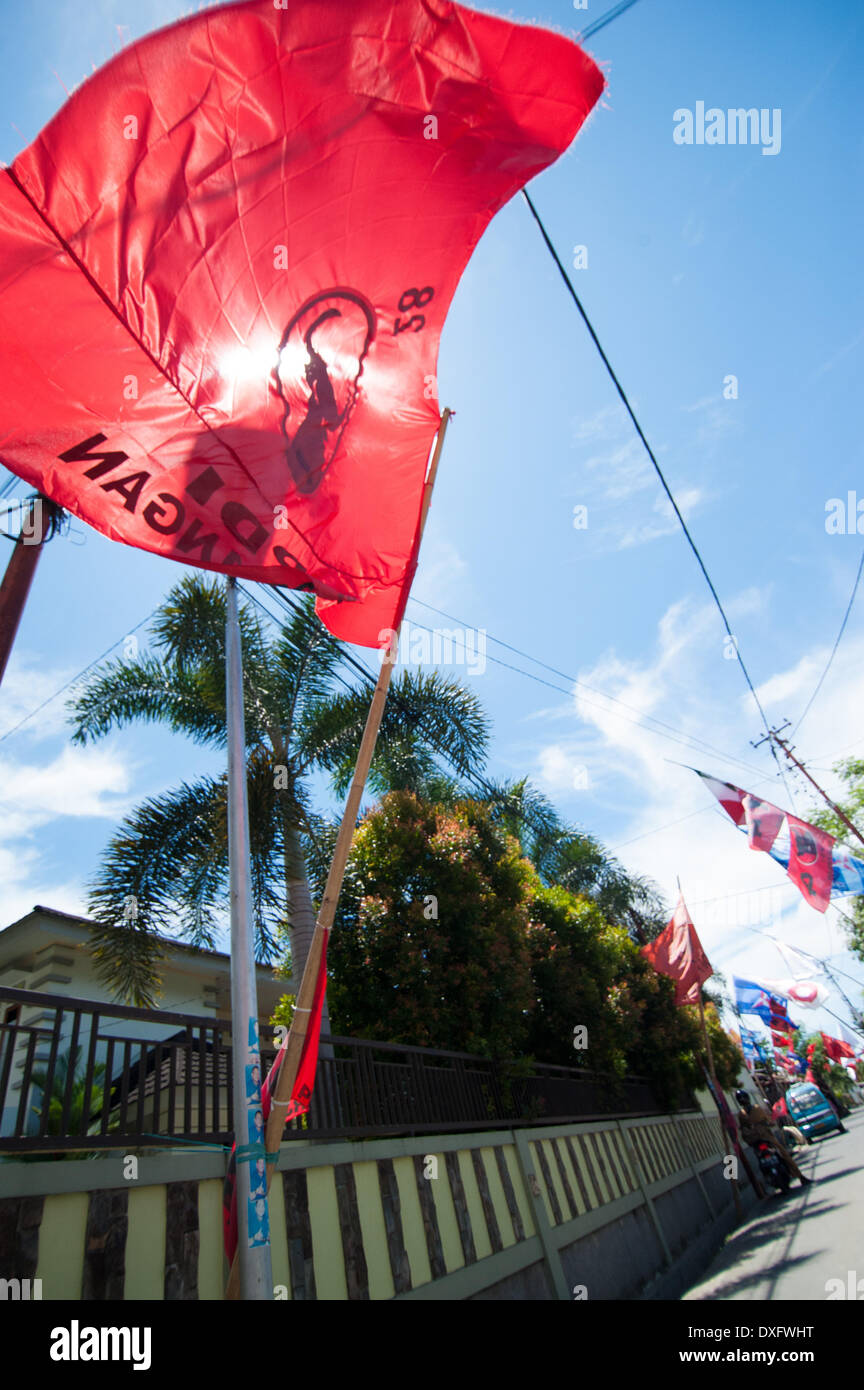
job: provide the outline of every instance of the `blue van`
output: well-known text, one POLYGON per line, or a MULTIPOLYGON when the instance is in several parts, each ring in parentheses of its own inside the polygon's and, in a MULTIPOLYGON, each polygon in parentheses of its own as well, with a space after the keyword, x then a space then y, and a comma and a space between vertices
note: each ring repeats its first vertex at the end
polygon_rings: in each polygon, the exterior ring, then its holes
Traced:
POLYGON ((801 1130, 808 1142, 814 1137, 836 1131, 840 1133, 847 1132, 834 1109, 820 1089, 813 1082, 803 1082, 790 1087, 785 1094, 786 1105, 792 1122, 801 1130))

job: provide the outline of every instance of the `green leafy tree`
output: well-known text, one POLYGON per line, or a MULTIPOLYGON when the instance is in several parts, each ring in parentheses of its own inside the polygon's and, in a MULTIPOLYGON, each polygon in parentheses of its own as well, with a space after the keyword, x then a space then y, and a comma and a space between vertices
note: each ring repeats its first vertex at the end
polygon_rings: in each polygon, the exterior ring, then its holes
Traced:
MULTIPOLYGON (((673 985, 651 968, 624 927, 608 922, 595 902, 544 883, 488 804, 477 801, 433 803, 411 794, 392 793, 367 814, 357 832, 330 949, 330 1001, 338 1032, 386 1041, 467 1051, 482 1055, 538 1060, 611 1073, 610 1084, 627 1073, 644 1075, 671 1105, 705 1080, 699 1063, 703 1039, 696 1011, 675 1008, 673 985)), ((708 1005, 709 1029, 716 1020, 715 1062, 725 1085, 735 1081, 742 1060, 708 1005)))
MULTIPOLYGON (((306 597, 276 632, 262 630, 256 611, 244 602, 238 606, 242 638, 253 909, 258 959, 270 961, 285 947, 280 931, 287 927, 294 975, 299 980, 314 930, 315 912, 306 860, 323 825, 311 808, 310 778, 319 770, 331 773, 337 790, 344 789, 358 749, 370 698, 369 688, 346 691, 340 669, 346 648, 328 634, 315 615, 312 600, 306 597)), ((145 801, 126 818, 108 845, 90 893, 93 949, 100 975, 120 997, 146 1007, 153 1004, 159 987, 160 935, 178 935, 198 946, 212 947, 227 904, 227 778, 205 776, 145 801)), ((224 586, 196 574, 182 578, 156 613, 151 630, 154 654, 114 661, 96 672, 70 705, 74 741, 85 745, 135 721, 157 722, 207 748, 226 747, 224 586)), ((372 786, 439 765, 461 777, 482 764, 488 739, 487 721, 473 694, 438 674, 404 672, 397 677, 383 717, 371 778, 372 786)))
POLYGON ((517 843, 502 836, 481 804, 468 802, 454 808, 423 802, 413 794, 393 792, 366 816, 355 836, 346 885, 329 951, 331 1011, 339 1032, 378 1040, 509 1057, 520 1054, 526 1043, 533 998, 526 930, 528 918, 524 894, 524 867, 517 843))
POLYGON ((530 914, 529 943, 536 1000, 529 1037, 529 1050, 543 1061, 624 1075, 627 1068, 625 1031, 611 994, 622 971, 630 939, 623 930, 609 924, 596 904, 560 888, 543 885, 536 874, 528 873, 525 888, 530 914))
MULTIPOLYGON (((34 1070, 31 1074, 31 1084, 39 1093, 38 1102, 30 1107, 40 1121, 47 1105, 47 1119, 45 1129, 46 1135, 59 1136, 63 1133, 63 1117, 70 1072, 73 1072, 67 1122, 67 1133, 78 1134, 84 1119, 85 1131, 89 1133, 93 1127, 90 1114, 83 1114, 86 1095, 86 1075, 79 1065, 80 1047, 76 1047, 73 1053, 68 1051, 56 1057, 50 1089, 46 1090, 48 1077, 47 1070, 34 1070)), ((105 1071, 105 1065, 98 1063, 94 1065, 91 1094, 91 1103, 101 1104, 105 1071)), ((83 1160, 94 1156, 88 1153, 75 1152, 55 1155, 60 1158, 83 1160)), ((32 1161, 37 1161, 44 1156, 39 1152, 32 1161)))
POLYGON ((380 790, 409 789, 428 800, 453 807, 466 800, 479 800, 487 809, 493 824, 519 841, 524 857, 532 863, 541 881, 548 886, 558 886, 595 903, 608 920, 622 926, 641 945, 653 939, 665 927, 668 916, 656 887, 649 880, 627 873, 594 838, 564 822, 551 802, 526 778, 501 782, 475 778, 472 785, 435 774, 413 781, 380 785, 380 790))
POLYGON ((853 1084, 845 1068, 841 1066, 828 1057, 821 1032, 809 1034, 800 1029, 794 1036, 794 1049, 801 1057, 807 1057, 809 1048, 814 1047, 808 1062, 816 1084, 831 1099, 835 1098, 846 1104, 854 1103, 853 1084))
MULTIPOLYGON (((847 789, 844 798, 836 802, 848 819, 864 833, 864 759, 844 759, 835 764, 833 770, 841 779, 847 789)), ((809 812, 809 820, 829 833, 858 858, 864 858, 864 846, 850 830, 843 820, 826 806, 822 805, 809 812)), ((864 897, 859 895, 851 899, 851 915, 840 913, 846 918, 846 927, 850 950, 864 962, 864 897)))

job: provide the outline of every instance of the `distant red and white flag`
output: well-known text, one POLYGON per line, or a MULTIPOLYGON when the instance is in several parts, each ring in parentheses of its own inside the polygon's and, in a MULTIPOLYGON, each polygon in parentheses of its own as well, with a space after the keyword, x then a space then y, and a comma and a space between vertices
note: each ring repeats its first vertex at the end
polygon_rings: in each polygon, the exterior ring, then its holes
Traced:
POLYGON ((852 1048, 853 1053, 857 1055, 864 1052, 864 1036, 860 1032, 856 1032, 845 1024, 840 1023, 839 1028, 841 1039, 852 1048))
POLYGON ((795 980, 790 978, 780 979, 769 979, 761 977, 755 982, 769 991, 792 1001, 806 1008, 818 1008, 830 997, 829 991, 820 983, 816 981, 795 980))
POLYGON ((697 774, 711 791, 736 825, 747 833, 751 848, 764 851, 785 867, 788 875, 796 884, 805 900, 818 911, 825 912, 830 901, 832 890, 848 891, 834 852, 834 838, 826 832, 735 786, 715 779, 694 768, 697 774))
POLYGON ((674 980, 676 985, 675 1005, 695 1004, 699 1001, 701 985, 713 975, 713 969, 703 949, 682 895, 679 900, 672 918, 666 928, 652 943, 642 948, 640 953, 648 959, 656 971, 674 980))
POLYGON ((210 8, 130 45, 81 85, 33 144, 0 173, 0 456, 9 468, 110 538, 206 569, 314 592, 330 632, 351 642, 380 647, 401 618, 417 557, 418 523, 430 445, 438 426, 437 355, 445 315, 468 258, 494 213, 568 147, 603 91, 603 74, 576 44, 559 34, 466 9, 448 0, 251 0, 210 8))

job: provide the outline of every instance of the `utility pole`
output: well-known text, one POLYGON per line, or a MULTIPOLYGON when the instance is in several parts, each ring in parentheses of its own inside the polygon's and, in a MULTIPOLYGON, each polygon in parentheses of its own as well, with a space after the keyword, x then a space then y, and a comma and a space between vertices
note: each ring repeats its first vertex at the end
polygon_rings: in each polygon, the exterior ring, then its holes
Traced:
POLYGON ((764 738, 753 744, 755 748, 767 741, 777 745, 784 753, 789 761, 802 773, 836 815, 856 837, 864 846, 864 836, 840 808, 836 805, 822 788, 809 773, 804 766, 794 755, 786 740, 781 737, 783 730, 789 727, 788 719, 778 730, 770 730, 764 738))
POLYGON ((0 683, 2 681, 34 575, 43 544, 52 538, 59 528, 63 513, 59 506, 41 494, 36 494, 26 499, 21 531, 16 540, 0 589, 0 683))

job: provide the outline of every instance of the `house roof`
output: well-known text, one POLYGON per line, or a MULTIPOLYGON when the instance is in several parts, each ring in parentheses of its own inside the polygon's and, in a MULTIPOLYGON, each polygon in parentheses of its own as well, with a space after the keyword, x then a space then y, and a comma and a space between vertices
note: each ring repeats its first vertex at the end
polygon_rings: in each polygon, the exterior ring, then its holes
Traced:
MULTIPOLYGON (((59 937, 69 943, 85 945, 90 928, 94 925, 90 919, 54 908, 37 904, 32 911, 0 931, 0 970, 17 965, 26 968, 28 957, 36 950, 42 950, 47 943, 44 936, 51 931, 50 923, 55 923, 59 937), (36 937, 43 937, 37 946, 36 937)), ((206 974, 230 975, 230 954, 198 947, 158 934, 157 939, 165 945, 168 958, 175 956, 175 965, 182 967, 182 960, 192 967, 196 962, 206 974)), ((293 984, 290 978, 277 978, 271 966, 255 964, 259 988, 263 985, 271 987, 277 982, 281 992, 292 992, 293 984)))

